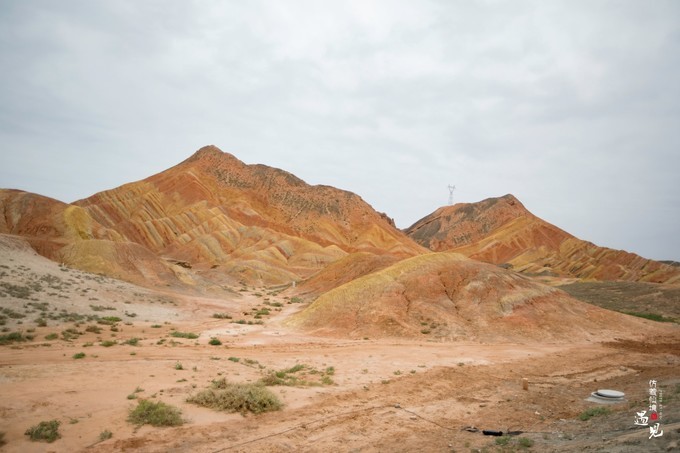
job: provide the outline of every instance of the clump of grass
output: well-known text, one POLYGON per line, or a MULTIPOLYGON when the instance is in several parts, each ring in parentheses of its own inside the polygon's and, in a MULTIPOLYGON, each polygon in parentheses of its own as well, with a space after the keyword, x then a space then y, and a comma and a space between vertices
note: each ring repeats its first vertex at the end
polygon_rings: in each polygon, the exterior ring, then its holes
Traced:
POLYGON ((181 362, 176 362, 174 368, 177 370, 184 370, 183 366, 181 362))
POLYGON ((133 409, 131 409, 128 418, 129 422, 139 426, 149 424, 156 427, 165 426, 179 426, 185 422, 182 418, 180 409, 162 402, 163 401, 154 402, 147 400, 139 400, 138 405, 133 409))
POLYGON ((624 311, 623 313, 634 316, 658 322, 673 322, 676 320, 673 318, 669 318, 659 314, 649 313, 636 312, 628 311, 624 311))
POLYGON ((100 345, 104 347, 109 347, 113 346, 117 344, 117 342, 113 340, 105 340, 100 342, 100 345))
POLYGON ((99 326, 95 325, 90 325, 86 327, 85 331, 97 334, 100 334, 102 330, 99 326))
POLYGON ((104 430, 100 433, 99 438, 100 441, 104 441, 109 439, 112 438, 113 435, 111 431, 107 429, 108 430, 104 430))
POLYGON ((81 359, 85 357, 87 355, 83 352, 80 352, 75 354, 71 357, 74 359, 81 359))
POLYGON ((47 340, 54 340, 58 339, 58 334, 56 333, 50 333, 44 337, 46 341, 47 340))
POLYGON ((222 343, 218 338, 214 337, 212 337, 209 342, 210 345, 218 346, 222 344, 222 343))
POLYGON ((106 317, 103 317, 96 320, 100 324, 113 326, 115 324, 122 321, 123 320, 119 317, 115 316, 110 316, 106 317))
POLYGON ((37 425, 33 426, 25 431, 25 435, 29 436, 32 441, 45 441, 49 443, 53 442, 61 437, 58 431, 60 424, 59 420, 51 420, 49 421, 42 421, 37 425))
POLYGON ((518 445, 522 448, 530 448, 534 445, 534 441, 531 439, 524 437, 518 439, 518 445))
POLYGON ((593 417, 607 415, 611 413, 610 409, 606 407, 593 407, 595 408, 590 408, 584 411, 579 415, 579 420, 586 421, 593 417))
POLYGON ((24 336, 22 332, 12 332, 4 335, 0 335, 0 345, 5 345, 17 342, 23 342, 28 340, 28 337, 24 336))
POLYGON ((123 342, 123 344, 134 346, 138 346, 139 342, 139 338, 135 337, 133 337, 123 342))
POLYGON ((225 378, 213 382, 210 388, 205 389, 187 399, 188 402, 211 408, 217 410, 229 412, 239 412, 243 414, 247 412, 258 413, 281 410, 282 404, 277 396, 262 384, 250 384, 228 383, 225 378))
POLYGON ((232 316, 226 313, 215 313, 211 316, 214 318, 219 319, 232 319, 232 316))
POLYGON ((199 335, 195 333, 189 332, 172 331, 170 335, 173 337, 180 338, 195 339, 199 337, 199 335))
POLYGON ((230 357, 229 356, 228 360, 233 362, 238 363, 240 360, 240 358, 236 357, 232 357, 234 356, 230 357))
POLYGON ((297 364, 290 368, 277 371, 272 371, 259 381, 266 386, 274 386, 278 385, 287 386, 307 386, 330 385, 334 383, 331 377, 335 372, 335 367, 327 367, 325 371, 321 371, 303 364, 297 364))
POLYGON ((500 436, 502 437, 497 437, 495 440, 495 444, 501 446, 505 446, 509 444, 510 438, 509 436, 500 436))

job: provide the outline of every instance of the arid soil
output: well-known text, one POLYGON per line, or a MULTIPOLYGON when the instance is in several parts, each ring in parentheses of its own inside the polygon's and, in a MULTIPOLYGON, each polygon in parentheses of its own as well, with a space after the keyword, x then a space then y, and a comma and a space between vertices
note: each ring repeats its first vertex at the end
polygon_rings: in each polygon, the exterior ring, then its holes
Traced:
POLYGON ((83 451, 215 452, 228 451, 314 452, 319 451, 591 451, 668 451, 678 444, 680 424, 680 332, 664 322, 665 336, 659 338, 654 330, 629 333, 625 339, 602 336, 596 340, 575 339, 567 343, 493 343, 361 338, 356 340, 311 337, 282 326, 284 321, 307 304, 276 289, 236 286, 195 293, 152 290, 61 266, 17 245, 6 244, 0 259, 0 285, 3 335, 20 331, 27 339, 0 345, 0 433, 4 433, 2 452, 83 451), (282 410, 256 415, 218 412, 188 403, 185 399, 221 377, 233 382, 255 382, 272 371, 286 369, 298 364, 305 364, 308 370, 332 370, 329 381, 307 385, 269 387, 284 401, 282 410), (180 408, 186 423, 178 427, 137 427, 126 420, 140 399, 162 401, 180 408), (661 437, 649 439, 649 428, 633 425, 635 413, 647 407, 648 380, 656 379, 664 393, 661 437), (582 422, 578 416, 599 405, 585 400, 591 392, 605 388, 626 392, 625 403, 607 406, 611 411, 582 422), (58 419, 61 438, 51 443, 31 441, 23 432, 41 421, 58 419), (482 429, 513 434, 497 438, 483 435, 482 429), (174 332, 199 334, 196 339, 171 336, 174 332), (110 324, 97 322, 113 316, 121 320, 110 324), (101 432, 110 431, 112 438, 100 442, 101 432), (220 345, 209 344, 216 337, 220 345))

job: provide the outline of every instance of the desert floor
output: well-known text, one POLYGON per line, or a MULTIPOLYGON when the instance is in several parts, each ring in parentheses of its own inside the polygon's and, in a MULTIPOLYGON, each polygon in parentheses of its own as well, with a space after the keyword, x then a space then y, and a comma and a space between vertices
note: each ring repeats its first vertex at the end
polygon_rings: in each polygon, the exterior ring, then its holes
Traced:
POLYGON ((294 299, 270 289, 241 286, 217 289, 202 295, 147 289, 60 266, 24 250, 5 250, 0 261, 0 304, 4 334, 21 331, 29 339, 0 345, 0 432, 4 433, 3 452, 80 451, 218 452, 227 451, 345 451, 349 452, 438 451, 669 451, 677 448, 680 435, 680 334, 662 337, 646 332, 631 332, 628 337, 586 342, 576 338, 569 344, 490 344, 384 339, 348 340, 306 336, 283 327, 282 320, 303 306, 294 299), (299 385, 270 387, 284 403, 282 410, 255 415, 219 412, 186 402, 187 398, 221 377, 233 382, 253 382, 277 370, 289 369, 303 363, 299 385), (126 421, 130 410, 143 398, 179 406, 186 422, 180 427, 136 426, 126 421), (635 413, 648 408, 649 379, 657 380, 663 393, 662 436, 650 438, 650 429, 634 424, 635 413), (52 443, 31 441, 23 432, 40 421, 58 419, 61 438, 52 443), (605 405, 585 401, 597 389, 614 389, 627 393, 624 403, 605 405), (582 421, 579 416, 589 409, 606 406, 607 412, 582 421), (94 316, 121 318, 107 325, 94 321, 94 316), (482 434, 482 429, 511 433, 500 438, 482 434), (100 442, 100 432, 111 431, 112 438, 100 442), (181 333, 198 333, 198 338, 181 338, 181 333), (222 344, 209 344, 214 337, 222 344))

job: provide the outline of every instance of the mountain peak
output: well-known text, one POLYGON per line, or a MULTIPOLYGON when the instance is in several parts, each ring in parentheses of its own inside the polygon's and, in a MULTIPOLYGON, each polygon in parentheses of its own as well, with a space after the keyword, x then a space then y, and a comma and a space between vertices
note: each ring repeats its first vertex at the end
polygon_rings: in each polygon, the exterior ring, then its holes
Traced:
POLYGON ((201 158, 209 156, 221 156, 226 154, 216 146, 211 144, 202 147, 193 154, 192 158, 201 158))
POLYGON ((204 146, 198 150, 191 156, 182 163, 199 162, 208 163, 212 165, 227 161, 241 162, 233 155, 223 151, 213 144, 204 146))

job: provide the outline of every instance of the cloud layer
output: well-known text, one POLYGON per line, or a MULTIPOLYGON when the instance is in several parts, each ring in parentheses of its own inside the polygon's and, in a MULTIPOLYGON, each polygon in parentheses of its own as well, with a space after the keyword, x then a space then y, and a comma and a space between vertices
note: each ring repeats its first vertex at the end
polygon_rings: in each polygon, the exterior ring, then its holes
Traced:
POLYGON ((456 184, 455 201, 474 201, 513 192, 535 214, 584 239, 658 259, 680 259, 680 191, 677 184, 680 165, 680 3, 673 1, 562 2, 430 1, 255 2, 193 1, 9 1, 0 3, 0 81, 0 187, 19 188, 70 201, 150 175, 178 163, 200 147, 211 143, 249 163, 261 163, 285 169, 313 184, 326 184, 353 191, 406 227, 448 201, 448 184, 456 184))

